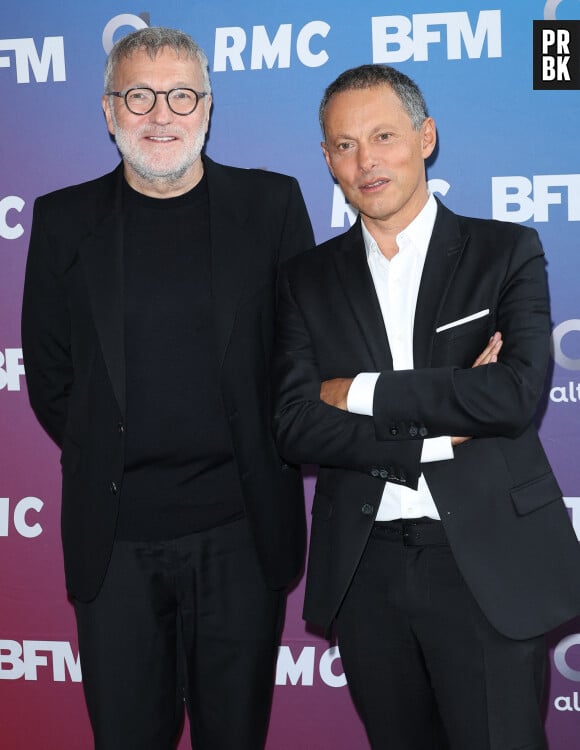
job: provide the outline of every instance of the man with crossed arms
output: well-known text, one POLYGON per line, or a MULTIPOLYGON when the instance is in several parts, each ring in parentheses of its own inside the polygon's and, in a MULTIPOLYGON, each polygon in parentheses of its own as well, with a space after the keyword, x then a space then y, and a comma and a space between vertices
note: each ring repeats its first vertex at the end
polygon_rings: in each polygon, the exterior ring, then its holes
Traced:
POLYGON ((326 89, 320 109, 325 161, 359 218, 349 231, 286 263, 279 292, 276 429, 279 448, 288 461, 320 464, 314 502, 304 618, 329 630, 334 620, 348 684, 373 748, 383 750, 541 750, 546 748, 540 707, 545 665, 544 633, 580 612, 580 551, 557 485, 533 424, 549 359, 550 317, 543 252, 535 231, 517 225, 456 216, 428 193, 424 164, 436 146, 436 128, 418 88, 408 77, 387 66, 369 65, 347 71, 326 89))

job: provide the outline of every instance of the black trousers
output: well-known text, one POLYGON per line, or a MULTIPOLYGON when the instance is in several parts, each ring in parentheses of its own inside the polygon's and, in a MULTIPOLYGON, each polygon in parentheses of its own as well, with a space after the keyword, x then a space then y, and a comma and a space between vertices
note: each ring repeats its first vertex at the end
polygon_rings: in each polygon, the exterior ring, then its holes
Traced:
POLYGON ((270 712, 276 656, 283 619, 285 594, 267 589, 258 564, 247 521, 242 520, 167 542, 116 542, 104 584, 96 599, 89 603, 75 602, 84 690, 95 739, 95 750, 174 750, 182 727, 184 704, 189 712, 192 747, 196 750, 259 750, 264 746, 270 712))
POLYGON ((541 700, 546 659, 544 637, 516 642, 501 635, 488 623, 464 582, 447 544, 441 523, 422 519, 417 526, 397 521, 375 525, 353 581, 337 618, 337 634, 344 668, 353 700, 364 724, 373 750, 547 750, 541 711, 541 700))

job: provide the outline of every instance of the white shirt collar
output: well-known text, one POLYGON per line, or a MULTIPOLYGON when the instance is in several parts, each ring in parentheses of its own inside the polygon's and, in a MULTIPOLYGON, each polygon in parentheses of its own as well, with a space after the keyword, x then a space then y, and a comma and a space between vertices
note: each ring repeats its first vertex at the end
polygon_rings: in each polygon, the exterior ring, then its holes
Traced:
MULTIPOLYGON (((420 254, 423 259, 425 258, 436 218, 437 210, 437 203, 433 195, 429 194, 428 200, 417 216, 413 220, 409 225, 396 236, 397 245, 400 250, 402 245, 411 244, 420 254)), ((372 251, 381 253, 377 243, 361 218, 361 224, 367 259, 372 251)))

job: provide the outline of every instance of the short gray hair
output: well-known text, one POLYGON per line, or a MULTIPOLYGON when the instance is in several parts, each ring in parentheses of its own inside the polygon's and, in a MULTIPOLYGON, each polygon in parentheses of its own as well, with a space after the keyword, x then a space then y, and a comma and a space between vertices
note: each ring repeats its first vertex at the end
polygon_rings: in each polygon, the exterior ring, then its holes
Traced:
POLYGON ((355 89, 363 89, 372 88, 383 85, 388 85, 398 97, 411 120, 414 129, 419 130, 424 121, 428 116, 427 106, 420 90, 417 85, 411 78, 390 66, 377 64, 368 64, 349 69, 340 74, 325 90, 319 109, 319 120, 323 136, 325 132, 324 121, 328 104, 331 98, 336 94, 355 89))
POLYGON ((104 88, 105 94, 112 88, 116 68, 120 61, 131 56, 135 52, 145 50, 151 59, 154 60, 159 51, 165 49, 171 49, 179 56, 183 55, 185 58, 196 59, 199 63, 203 78, 204 91, 211 94, 211 85, 209 75, 209 69, 207 56, 200 46, 187 34, 179 30, 162 27, 147 27, 128 34, 116 42, 108 56, 105 67, 104 78, 104 88))

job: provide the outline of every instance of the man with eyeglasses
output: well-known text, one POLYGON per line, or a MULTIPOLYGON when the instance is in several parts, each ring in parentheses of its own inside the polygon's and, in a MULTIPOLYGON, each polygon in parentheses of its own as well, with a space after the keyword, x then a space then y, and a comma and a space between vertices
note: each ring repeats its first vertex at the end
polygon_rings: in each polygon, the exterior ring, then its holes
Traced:
POLYGON ((192 744, 197 748, 255 750, 264 746, 269 714, 275 661, 283 617, 286 587, 302 566, 305 529, 301 479, 297 469, 281 463, 272 440, 269 374, 278 263, 314 244, 311 227, 297 181, 279 174, 220 166, 202 154, 210 117, 211 97, 207 57, 187 34, 169 29, 147 28, 131 33, 116 44, 107 61, 102 108, 123 160, 113 174, 39 198, 35 205, 23 303, 23 347, 30 401, 42 425, 62 450, 63 489, 62 528, 67 587, 75 605, 85 693, 97 750, 162 750, 176 747, 186 704, 190 719, 192 744))

